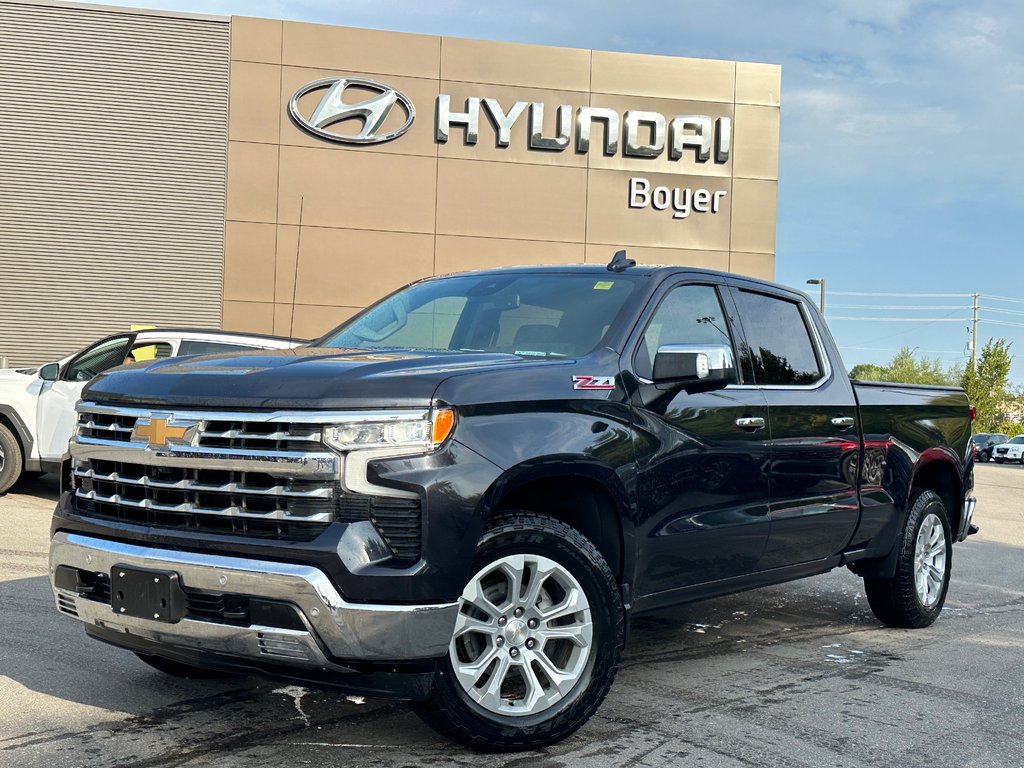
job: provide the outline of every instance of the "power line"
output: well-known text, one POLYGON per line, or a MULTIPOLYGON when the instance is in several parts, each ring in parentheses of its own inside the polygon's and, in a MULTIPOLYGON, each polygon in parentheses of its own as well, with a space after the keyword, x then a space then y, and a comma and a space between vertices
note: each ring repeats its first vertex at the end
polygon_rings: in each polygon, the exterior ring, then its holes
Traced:
POLYGON ((985 318, 980 318, 978 322, 1002 326, 1024 328, 1024 323, 1017 323, 1001 320, 985 318))
MULTIPOLYGON (((920 310, 926 309, 933 310, 948 310, 971 309, 973 305, 890 305, 868 304, 830 304, 831 308, 855 309, 920 310)), ((1013 310, 1002 310, 1011 312, 1013 310)))
POLYGON ((1008 302, 1015 303, 1020 303, 1024 304, 1024 299, 998 296, 990 295, 986 294, 982 294, 981 297, 987 299, 998 301, 1008 302))
POLYGON ((828 291, 825 295, 864 296, 906 297, 956 298, 971 298, 974 294, 967 293, 963 294, 955 293, 909 293, 887 292, 857 292, 835 291, 828 291))
MULTIPOLYGON (((829 322, 836 320, 844 320, 870 322, 949 322, 966 323, 970 322, 970 318, 919 318, 897 317, 870 317, 848 316, 837 316, 831 315, 827 318, 829 322)), ((1000 322, 989 320, 985 322, 1000 322)))
MULTIPOLYGON (((842 345, 837 345, 842 349, 849 349, 861 351, 871 351, 898 352, 902 351, 902 348, 887 348, 869 347, 842 345)), ((931 354, 959 356, 966 356, 962 350, 945 350, 923 349, 914 346, 913 350, 931 354)))

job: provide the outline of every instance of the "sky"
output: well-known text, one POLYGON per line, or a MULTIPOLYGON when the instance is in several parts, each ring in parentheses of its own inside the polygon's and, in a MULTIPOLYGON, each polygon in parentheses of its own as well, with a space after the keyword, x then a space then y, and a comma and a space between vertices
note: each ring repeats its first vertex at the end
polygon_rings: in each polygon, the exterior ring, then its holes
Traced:
POLYGON ((826 317, 847 364, 888 361, 902 345, 947 364, 966 361, 973 293, 980 293, 979 349, 989 337, 1009 339, 1017 355, 1010 380, 1024 386, 1024 250, 1019 245, 1024 209, 1024 4, 1016 0, 929 1, 925 0, 650 0, 641 4, 588 0, 516 0, 497 3, 483 0, 212 0, 152 0, 120 4, 215 14, 237 14, 453 36, 644 53, 778 63, 783 72, 776 280, 818 294, 818 287, 804 285, 808 278, 826 279, 826 317), (849 295, 866 293, 929 294, 924 296, 849 295))

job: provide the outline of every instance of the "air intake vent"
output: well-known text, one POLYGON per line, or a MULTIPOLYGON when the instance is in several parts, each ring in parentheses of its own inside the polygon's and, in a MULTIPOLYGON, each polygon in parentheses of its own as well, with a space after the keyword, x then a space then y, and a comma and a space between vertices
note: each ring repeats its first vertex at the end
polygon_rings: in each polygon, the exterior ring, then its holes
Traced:
POLYGON ((78 613, 75 598, 61 593, 59 593, 57 599, 57 606, 60 612, 78 619, 78 613))
POLYGON ((262 632, 258 632, 258 643, 261 655, 290 659, 310 660, 311 656, 304 643, 300 640, 284 635, 273 634, 262 632))

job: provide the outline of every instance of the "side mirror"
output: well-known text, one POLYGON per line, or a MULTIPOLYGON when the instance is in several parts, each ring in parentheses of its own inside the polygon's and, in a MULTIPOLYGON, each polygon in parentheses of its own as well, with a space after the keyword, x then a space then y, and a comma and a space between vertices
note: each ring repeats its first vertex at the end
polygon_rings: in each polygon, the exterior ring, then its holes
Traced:
POLYGON ((38 376, 45 381, 56 381, 59 375, 60 367, 58 363, 54 362, 43 365, 39 370, 38 376))
POLYGON ((689 392, 710 391, 723 388, 727 385, 736 381, 736 372, 732 350, 729 346, 715 345, 667 345, 659 348, 654 360, 653 377, 654 383, 665 388, 674 388, 683 389, 689 392))

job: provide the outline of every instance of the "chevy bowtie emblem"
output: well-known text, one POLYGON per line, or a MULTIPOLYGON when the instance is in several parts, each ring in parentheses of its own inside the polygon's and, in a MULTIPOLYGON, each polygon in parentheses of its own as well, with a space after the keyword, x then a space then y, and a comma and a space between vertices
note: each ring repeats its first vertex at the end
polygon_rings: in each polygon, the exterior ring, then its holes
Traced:
POLYGON ((366 144, 386 142, 403 134, 411 125, 415 117, 415 109, 411 101, 398 90, 377 81, 355 77, 328 77, 311 82, 296 90, 289 103, 289 112, 294 121, 305 130, 322 138, 343 143, 366 144), (307 119, 299 110, 299 101, 304 95, 319 89, 326 89, 318 105, 307 119), (383 125, 397 102, 405 112, 406 120, 399 128, 384 133, 383 125), (330 125, 354 118, 363 121, 360 130, 354 133, 345 133, 327 130, 330 125), (357 90, 368 91, 374 94, 364 100, 352 103, 345 102, 346 90, 353 85, 357 90))
POLYGON ((174 424, 170 424, 172 417, 139 417, 132 432, 132 442, 146 442, 149 448, 168 447, 172 444, 184 444, 190 442, 191 436, 190 432, 195 428, 196 424, 190 422, 174 424))

